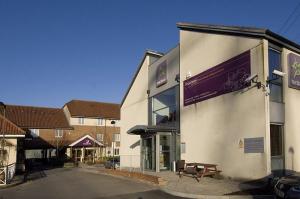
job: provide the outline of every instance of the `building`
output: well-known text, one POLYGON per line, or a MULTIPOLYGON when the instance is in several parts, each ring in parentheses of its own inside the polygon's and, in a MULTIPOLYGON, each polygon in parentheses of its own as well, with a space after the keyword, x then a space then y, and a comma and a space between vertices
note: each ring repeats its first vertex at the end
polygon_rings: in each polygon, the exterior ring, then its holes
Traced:
POLYGON ((300 171, 299 125, 297 121, 297 112, 300 108, 300 46, 293 42, 267 29, 182 23, 178 23, 179 33, 179 45, 164 54, 151 51, 146 52, 126 93, 121 104, 121 167, 134 167, 153 171, 172 170, 176 160, 183 159, 187 162, 197 162, 217 164, 223 175, 234 178, 253 179, 265 177, 277 171, 289 170, 300 171))
POLYGON ((67 154, 78 160, 82 161, 86 158, 91 157, 101 158, 105 156, 119 156, 120 138, 120 130, 119 126, 120 118, 120 111, 119 104, 106 103, 100 102, 77 100, 72 100, 65 104, 63 108, 64 112, 69 123, 73 129, 72 133, 67 136, 69 142, 67 154))
POLYGON ((18 126, 26 132, 26 138, 23 147, 27 159, 48 159, 54 157, 58 157, 68 159, 72 159, 76 161, 93 161, 108 156, 119 155, 120 137, 119 129, 120 111, 118 104, 105 103, 77 100, 73 100, 65 104, 63 108, 55 108, 13 105, 6 105, 6 116, 18 126))
POLYGON ((25 131, 24 131, 18 127, 13 123, 6 118, 5 118, 4 114, 0 114, 0 185, 4 185, 9 183, 10 181, 14 176, 17 168, 18 168, 19 164, 22 159, 18 154, 23 152, 22 151, 22 143, 25 136, 25 131))
POLYGON ((28 106, 10 105, 6 105, 6 117, 19 127, 25 131, 26 131, 26 138, 24 141, 25 156, 29 159, 35 159, 56 157, 58 150, 62 156, 65 150, 65 145, 69 142, 65 139, 71 132, 72 128, 69 124, 67 119, 62 109, 58 108, 38 107, 28 106))

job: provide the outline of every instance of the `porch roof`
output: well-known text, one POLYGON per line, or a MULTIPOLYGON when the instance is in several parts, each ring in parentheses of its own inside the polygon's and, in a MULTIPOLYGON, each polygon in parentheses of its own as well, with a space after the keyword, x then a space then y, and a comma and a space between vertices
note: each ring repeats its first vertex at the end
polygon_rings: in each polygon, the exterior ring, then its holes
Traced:
POLYGON ((174 127, 164 126, 157 126, 141 125, 136 125, 127 131, 128 134, 137 135, 141 135, 149 133, 166 132, 175 132, 178 130, 174 127))
POLYGON ((69 145, 71 147, 92 147, 97 146, 97 147, 101 146, 105 146, 103 144, 95 139, 91 136, 90 135, 86 135, 78 139, 74 142, 69 145))

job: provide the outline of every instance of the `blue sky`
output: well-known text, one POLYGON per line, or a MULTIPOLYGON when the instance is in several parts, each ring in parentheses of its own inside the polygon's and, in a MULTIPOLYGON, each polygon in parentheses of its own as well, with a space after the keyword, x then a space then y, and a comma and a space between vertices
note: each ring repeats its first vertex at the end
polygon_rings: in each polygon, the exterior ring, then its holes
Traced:
POLYGON ((49 0, 24 1, 0 0, 0 101, 9 104, 16 104, 40 106, 61 107, 66 102, 72 99, 83 99, 119 103, 122 99, 146 49, 151 49, 164 52, 176 45, 179 40, 178 30, 176 26, 176 22, 192 22, 199 23, 264 27, 281 34, 300 44, 300 6, 287 23, 287 19, 300 2, 299 0, 253 0, 249 1, 233 0, 214 0, 204 1, 178 0, 168 1, 154 0, 150 1, 134 0, 81 1, 49 0))

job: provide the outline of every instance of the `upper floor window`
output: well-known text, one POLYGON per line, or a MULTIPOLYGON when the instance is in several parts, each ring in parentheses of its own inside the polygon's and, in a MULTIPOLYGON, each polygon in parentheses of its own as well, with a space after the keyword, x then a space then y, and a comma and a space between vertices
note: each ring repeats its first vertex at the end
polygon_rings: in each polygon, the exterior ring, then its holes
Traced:
POLYGON ((120 142, 120 134, 114 134, 113 137, 113 141, 118 142, 120 142))
POLYGON ((39 129, 30 129, 30 132, 33 137, 38 137, 39 135, 39 129))
POLYGON ((96 135, 96 139, 99 141, 103 141, 103 134, 99 133, 97 134, 96 135))
POLYGON ((80 117, 79 119, 78 117, 78 123, 80 124, 84 124, 84 118, 80 117))
POLYGON ((152 97, 152 125, 164 125, 175 126, 176 122, 178 119, 176 118, 178 113, 177 110, 177 100, 176 87, 167 90, 157 95, 152 97))
POLYGON ((60 138, 63 137, 63 130, 59 129, 56 129, 55 132, 55 136, 56 138, 60 138))
POLYGON ((283 94, 282 77, 277 78, 277 77, 273 75, 273 71, 275 70, 282 71, 281 62, 281 52, 277 50, 270 48, 269 51, 269 80, 276 79, 276 80, 271 81, 269 85, 270 91, 270 101, 277 102, 283 102, 283 94))
POLYGON ((102 126, 103 124, 103 119, 102 118, 98 118, 97 120, 97 124, 98 126, 102 126))

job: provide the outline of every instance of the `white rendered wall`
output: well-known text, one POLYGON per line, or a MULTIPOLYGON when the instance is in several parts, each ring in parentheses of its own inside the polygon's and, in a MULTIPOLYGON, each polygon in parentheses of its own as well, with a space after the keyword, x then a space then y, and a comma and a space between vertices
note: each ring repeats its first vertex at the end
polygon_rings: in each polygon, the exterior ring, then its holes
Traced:
POLYGON ((260 82, 264 80, 266 76, 264 69, 266 63, 263 58, 265 50, 262 40, 241 37, 210 34, 187 31, 180 31, 180 114, 181 142, 186 142, 186 153, 181 154, 181 158, 189 162, 195 162, 212 163, 217 164, 223 175, 235 178, 249 178, 253 179, 266 176, 268 172, 268 145, 269 141, 266 138, 267 120, 266 115, 266 96, 262 91, 254 88, 244 93, 236 92, 226 94, 184 107, 183 104, 183 83, 189 71, 193 76, 200 73, 248 50, 251 49, 251 74, 258 74, 260 82), (253 138, 256 137, 265 137, 265 153, 255 153, 245 154, 244 149, 239 147, 239 141, 245 138, 253 138))
MULTIPOLYGON (((285 167, 289 170, 300 171, 300 146, 299 142, 300 138, 300 125, 299 121, 300 99, 300 90, 293 89, 288 87, 288 54, 293 52, 283 48, 282 55, 283 66, 283 70, 287 75, 283 79, 284 96, 285 108, 285 129, 284 127, 285 141, 284 145, 285 147, 285 167)), ((293 53, 299 56, 299 54, 293 53)))
POLYGON ((128 135, 127 132, 129 129, 136 125, 148 125, 148 98, 147 94, 148 84, 148 74, 149 58, 147 55, 139 72, 121 108, 121 115, 120 128, 121 134, 120 157, 120 161, 121 167, 140 167, 140 135, 128 135))

